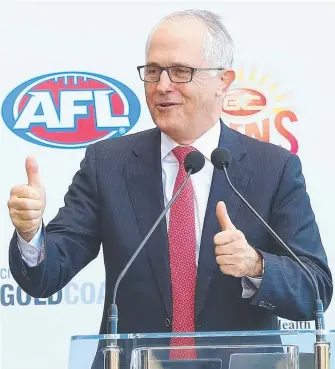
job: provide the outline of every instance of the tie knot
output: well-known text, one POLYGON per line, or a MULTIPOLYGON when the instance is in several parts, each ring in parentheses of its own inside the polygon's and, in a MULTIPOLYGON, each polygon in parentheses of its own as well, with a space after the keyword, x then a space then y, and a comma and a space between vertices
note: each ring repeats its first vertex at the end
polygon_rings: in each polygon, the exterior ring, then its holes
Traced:
POLYGON ((187 154, 193 151, 197 151, 196 150, 193 146, 178 146, 172 150, 173 153, 177 159, 180 165, 182 165, 184 164, 184 160, 187 154))

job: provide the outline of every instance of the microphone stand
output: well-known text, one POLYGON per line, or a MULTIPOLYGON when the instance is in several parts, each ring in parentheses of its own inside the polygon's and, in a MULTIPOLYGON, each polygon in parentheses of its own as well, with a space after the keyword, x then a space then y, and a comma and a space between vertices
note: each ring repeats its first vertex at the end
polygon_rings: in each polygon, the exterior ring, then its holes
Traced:
MULTIPOLYGON (((116 303, 117 290, 122 279, 133 262, 161 221, 186 185, 191 175, 196 173, 202 169, 205 163, 205 159, 201 153, 197 151, 193 151, 186 155, 184 162, 184 167, 187 174, 179 189, 175 193, 162 212, 150 230, 117 278, 114 288, 113 298, 113 302, 110 307, 108 314, 107 334, 117 335, 118 310, 116 303)), ((117 338, 111 340, 107 339, 107 346, 103 349, 104 357, 104 369, 120 369, 120 348, 117 343, 117 338)))
POLYGON ((227 170, 228 162, 221 162, 219 170, 223 170, 229 185, 235 193, 259 220, 266 229, 276 240, 292 257, 305 271, 309 277, 313 285, 316 295, 315 327, 316 331, 316 341, 314 345, 314 365, 315 369, 330 369, 330 343, 325 341, 325 334, 324 336, 325 327, 323 303, 321 299, 317 283, 312 273, 308 268, 283 241, 269 226, 256 211, 236 189, 230 180, 227 170))

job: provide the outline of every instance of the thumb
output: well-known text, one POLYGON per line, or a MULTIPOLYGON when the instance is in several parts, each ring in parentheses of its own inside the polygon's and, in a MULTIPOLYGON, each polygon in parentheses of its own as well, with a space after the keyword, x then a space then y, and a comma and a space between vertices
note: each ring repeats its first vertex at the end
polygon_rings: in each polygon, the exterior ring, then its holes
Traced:
POLYGON ((236 229, 234 225, 231 221, 228 214, 226 206, 224 202, 220 201, 221 202, 218 202, 216 209, 216 215, 222 230, 223 231, 230 230, 234 230, 236 229))
POLYGON ((26 165, 26 170, 28 182, 28 185, 35 188, 43 188, 43 184, 42 183, 39 175, 38 166, 36 159, 33 157, 27 157, 25 167, 26 165))

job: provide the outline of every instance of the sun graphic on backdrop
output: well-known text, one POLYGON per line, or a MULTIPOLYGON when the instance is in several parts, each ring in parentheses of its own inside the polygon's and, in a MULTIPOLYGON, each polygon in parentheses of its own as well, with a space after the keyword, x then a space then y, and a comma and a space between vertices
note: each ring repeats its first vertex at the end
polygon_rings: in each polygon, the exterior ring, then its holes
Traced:
POLYGON ((282 92, 278 83, 271 78, 269 74, 263 73, 252 67, 248 69, 244 68, 236 68, 236 77, 234 82, 226 92, 223 98, 222 113, 222 119, 229 127, 249 136, 260 140, 277 144, 285 147, 295 154, 298 149, 298 143, 294 132, 296 128, 295 124, 298 120, 296 115, 289 104, 292 100, 287 92, 282 92))
POLYGON ((288 93, 281 92, 279 84, 272 79, 269 74, 265 74, 261 72, 254 67, 248 69, 244 67, 239 67, 236 71, 236 77, 234 82, 227 94, 227 96, 233 97, 239 100, 238 106, 244 108, 251 107, 250 114, 238 114, 247 109, 239 109, 239 111, 232 111, 224 105, 223 110, 226 120, 231 114, 236 121, 236 118, 244 119, 253 115, 257 114, 257 120, 274 115, 282 111, 289 110, 290 108, 287 101, 289 97, 288 93), (261 109, 257 109, 261 99, 267 103, 260 105, 261 109))

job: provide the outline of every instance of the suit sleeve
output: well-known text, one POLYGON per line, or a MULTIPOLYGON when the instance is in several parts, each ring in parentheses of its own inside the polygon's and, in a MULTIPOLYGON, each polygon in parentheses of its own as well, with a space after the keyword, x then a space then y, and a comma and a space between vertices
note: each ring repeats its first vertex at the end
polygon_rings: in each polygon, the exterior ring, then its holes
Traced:
POLYGON ((9 251, 9 264, 13 277, 25 292, 34 297, 48 297, 60 290, 83 268, 98 255, 101 243, 99 226, 100 210, 96 178, 95 145, 87 147, 86 153, 79 170, 75 175, 64 199, 65 204, 59 211, 57 215, 43 230, 44 235, 41 262, 36 266, 30 267, 23 261, 18 247, 17 232, 15 232, 11 241, 9 251))
MULTIPOLYGON (((272 206, 270 225, 291 249, 310 270, 315 277, 325 309, 329 306, 333 290, 331 273, 327 264, 327 258, 321 241, 319 232, 306 190, 305 182, 302 172, 301 163, 297 155, 291 155, 287 161, 272 206)), ((270 310, 276 315, 291 320, 313 320, 314 316, 316 295, 311 281, 306 272, 294 261, 287 254, 276 241, 269 239, 272 243, 270 249, 275 251, 270 253, 259 250, 264 258, 264 274, 262 282, 258 291, 251 300, 251 304, 270 310)))

